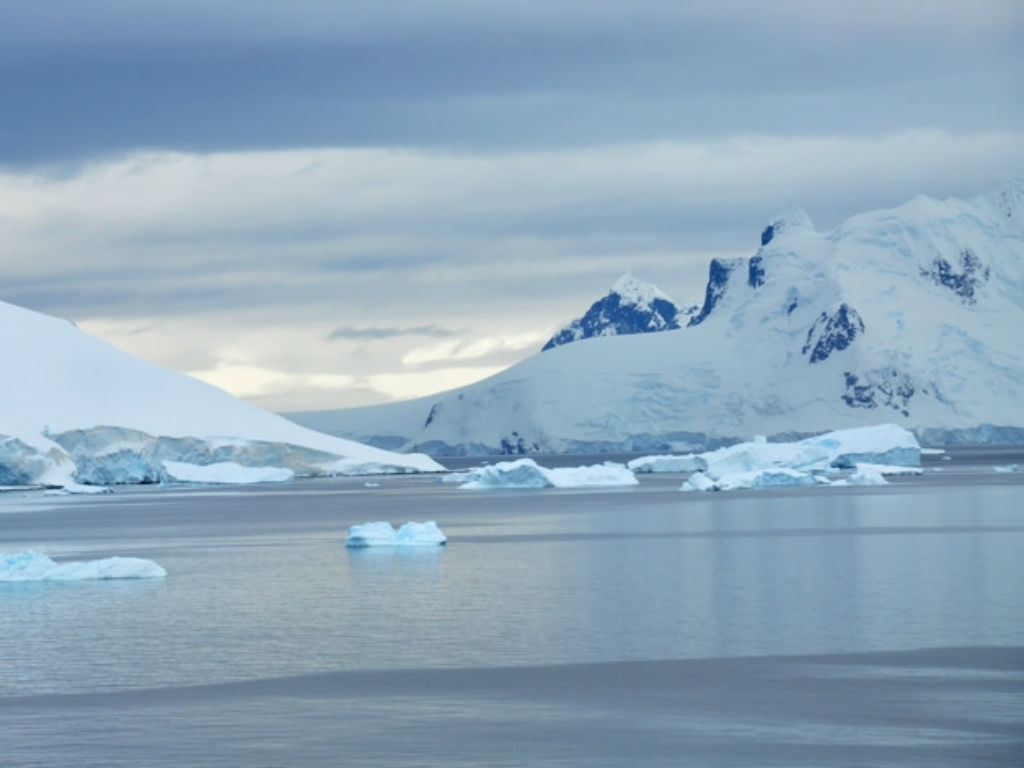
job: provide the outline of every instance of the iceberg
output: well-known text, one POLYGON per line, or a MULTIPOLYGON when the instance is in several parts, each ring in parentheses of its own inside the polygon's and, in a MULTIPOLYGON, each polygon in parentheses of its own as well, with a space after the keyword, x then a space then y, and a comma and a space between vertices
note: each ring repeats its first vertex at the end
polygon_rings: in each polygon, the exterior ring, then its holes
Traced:
POLYGON ((773 487, 814 485, 820 482, 814 475, 785 467, 774 467, 742 472, 738 472, 721 477, 715 482, 716 490, 760 489, 773 487))
POLYGON ((706 473, 716 480, 728 476, 755 472, 779 467, 783 467, 804 472, 824 472, 829 468, 833 454, 826 446, 803 443, 770 443, 763 437, 756 437, 754 441, 741 443, 714 451, 701 454, 706 463, 706 473))
POLYGON ((694 456, 706 462, 704 470, 695 472, 680 486, 683 491, 729 490, 792 485, 830 484, 840 486, 886 484, 885 475, 920 475, 923 471, 920 467, 921 448, 914 435, 901 427, 886 424, 877 426, 835 431, 792 443, 771 443, 759 435, 754 440, 694 456), (833 469, 855 469, 851 475, 830 483, 824 474, 833 469))
POLYGON ((685 455, 654 455, 641 457, 628 462, 627 468, 635 473, 673 473, 702 471, 707 469, 707 462, 702 456, 690 453, 685 455))
POLYGON ((548 468, 538 465, 534 459, 525 458, 509 462, 501 462, 457 474, 456 482, 461 482, 459 487, 463 489, 514 489, 565 488, 638 485, 638 481, 633 473, 624 465, 611 462, 589 466, 557 468, 548 468))
POLYGON ((895 424, 882 424, 873 426, 834 431, 801 441, 798 445, 819 446, 828 451, 831 457, 830 465, 839 468, 854 468, 856 464, 866 463, 882 465, 920 467, 921 446, 912 432, 895 424))
POLYGON ((294 470, 282 467, 245 467, 233 462, 222 462, 206 465, 200 465, 164 460, 161 479, 165 482, 211 484, 249 484, 271 482, 288 482, 295 478, 294 470))
POLYGON ((407 522, 396 531, 389 522, 372 522, 350 526, 346 546, 350 548, 359 548, 385 546, 444 546, 448 539, 433 520, 423 523, 407 522))
POLYGON ((1019 464, 1010 464, 1008 465, 999 465, 993 466, 993 471, 1000 473, 1014 473, 1019 471, 1019 464))
POLYGON ((0 553, 0 582, 58 581, 103 580, 159 578, 167 576, 166 570, 153 561, 130 557, 114 557, 89 561, 58 563, 38 551, 27 550, 13 553, 0 553))

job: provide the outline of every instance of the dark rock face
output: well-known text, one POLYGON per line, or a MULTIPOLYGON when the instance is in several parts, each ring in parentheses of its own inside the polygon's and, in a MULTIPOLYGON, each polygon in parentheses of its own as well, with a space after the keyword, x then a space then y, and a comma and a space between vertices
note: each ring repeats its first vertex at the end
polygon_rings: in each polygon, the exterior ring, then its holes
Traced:
POLYGON ((879 407, 887 407, 897 411, 906 417, 910 415, 909 404, 916 391, 914 384, 910 377, 893 368, 887 368, 861 375, 848 372, 844 372, 846 391, 842 398, 846 405, 852 408, 860 408, 875 409, 879 407))
POLYGON ((724 294, 731 273, 737 264, 736 260, 732 262, 712 258, 709 268, 709 276, 706 288, 704 303, 699 313, 690 319, 688 326, 696 326, 706 319, 724 294))
POLYGON ((592 305, 584 315, 557 333, 543 346, 542 351, 583 339, 599 336, 647 333, 679 328, 677 317, 681 311, 671 300, 655 297, 647 304, 640 304, 627 300, 615 290, 592 305))
POLYGON ((950 290, 959 297, 962 303, 969 305, 976 303, 975 291, 978 287, 988 281, 990 274, 990 270, 971 249, 965 249, 960 255, 958 272, 946 258, 937 257, 932 263, 928 269, 921 269, 921 275, 950 290))
POLYGON ((433 405, 430 410, 424 424, 424 428, 425 428, 431 425, 439 414, 442 408, 442 403, 438 402, 433 405))
POLYGON ((858 334, 863 333, 865 329, 863 321, 857 311, 844 302, 832 314, 822 312, 809 331, 801 354, 810 353, 810 364, 826 360, 832 353, 844 350, 851 344, 858 334))
POLYGON ((761 245, 762 247, 770 243, 774 236, 775 232, 775 225, 769 225, 762 231, 761 238, 761 245))
POLYGON ((517 431, 513 431, 510 435, 501 439, 501 453, 505 455, 524 455, 531 452, 539 452, 539 447, 537 443, 527 444, 525 440, 517 431))
POLYGON ((763 285, 765 281, 765 269, 763 263, 763 257, 756 255, 749 260, 748 267, 748 284, 753 288, 757 288, 763 285))

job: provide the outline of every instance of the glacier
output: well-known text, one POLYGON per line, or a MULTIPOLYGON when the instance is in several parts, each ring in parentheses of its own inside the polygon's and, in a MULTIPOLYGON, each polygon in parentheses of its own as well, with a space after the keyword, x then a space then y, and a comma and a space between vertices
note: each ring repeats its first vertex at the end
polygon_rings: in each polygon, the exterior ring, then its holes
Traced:
POLYGON ((167 478, 166 461, 205 467, 229 462, 246 468, 277 468, 301 476, 380 473, 437 472, 445 468, 426 455, 394 453, 309 429, 241 401, 208 384, 134 358, 84 333, 66 321, 0 301, 0 346, 4 351, 4 376, 0 378, 0 398, 6 405, 0 412, 0 486, 48 486, 103 485, 157 483, 167 478))
POLYGON ((534 459, 524 458, 513 461, 501 462, 454 475, 447 481, 460 483, 459 488, 472 490, 495 489, 580 488, 585 487, 630 486, 639 484, 636 477, 625 465, 609 462, 590 466, 549 468, 538 465, 534 459))
POLYGON ((30 550, 11 553, 0 553, 0 582, 57 581, 68 581, 163 578, 167 575, 166 570, 153 561, 131 557, 113 557, 89 561, 57 563, 42 553, 30 550))
POLYGON ((349 437, 443 456, 530 453, 701 452, 737 443, 754 434, 790 441, 829 430, 894 422, 927 444, 1024 442, 1024 353, 1013 330, 1024 323, 1024 179, 970 199, 916 197, 898 207, 854 215, 829 231, 818 231, 805 212, 795 210, 769 222, 752 257, 711 261, 702 307, 683 327, 652 333, 597 335, 554 346, 478 383, 419 400, 362 409, 292 415, 298 422, 349 437))
POLYGON ((354 525, 350 526, 346 546, 350 548, 428 546, 444 546, 447 542, 447 537, 433 520, 422 523, 408 521, 396 531, 391 524, 385 521, 380 521, 354 525))

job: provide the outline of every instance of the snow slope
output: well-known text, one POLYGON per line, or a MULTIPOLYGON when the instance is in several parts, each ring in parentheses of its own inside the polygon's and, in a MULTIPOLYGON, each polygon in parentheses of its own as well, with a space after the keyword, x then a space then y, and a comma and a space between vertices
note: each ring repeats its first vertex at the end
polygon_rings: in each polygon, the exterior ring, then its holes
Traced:
MULTIPOLYGON (((335 412, 330 414, 331 430, 369 440, 383 434, 406 437, 404 447, 438 455, 494 453, 679 450, 714 447, 758 434, 790 436, 889 421, 914 430, 924 443, 1016 441, 1024 440, 1024 359, 1017 329, 1024 326, 1024 180, 1016 180, 989 194, 971 200, 916 198, 896 208, 856 215, 829 232, 817 232, 804 211, 793 211, 771 222, 761 235, 761 246, 751 258, 711 262, 703 307, 684 328, 657 333, 593 338, 549 349, 479 383, 431 398, 372 409, 335 412)), ((318 424, 311 413, 304 423, 318 424)))
POLYGON ((243 402, 210 385, 141 361, 79 331, 69 322, 0 302, 0 349, 4 350, 0 387, 0 485, 91 483, 158 482, 164 459, 202 466, 229 461, 248 467, 283 467, 300 475, 369 472, 441 471, 442 467, 423 455, 401 455, 317 432, 243 402))

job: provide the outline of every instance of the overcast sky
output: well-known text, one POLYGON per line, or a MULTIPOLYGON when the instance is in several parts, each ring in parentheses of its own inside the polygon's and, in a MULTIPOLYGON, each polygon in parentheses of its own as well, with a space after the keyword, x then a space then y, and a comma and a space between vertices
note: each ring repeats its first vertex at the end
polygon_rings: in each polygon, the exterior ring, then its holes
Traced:
POLYGON ((0 299, 66 318, 134 355, 201 377, 265 407, 282 410, 343 407, 427 394, 486 376, 537 350, 556 327, 581 313, 627 269, 685 304, 699 301, 710 257, 752 255, 766 220, 788 207, 802 206, 823 231, 862 210, 895 205, 916 194, 970 197, 1024 171, 1024 4, 1016 0, 863 0, 639 1, 211 0, 0 0, 0 299))

